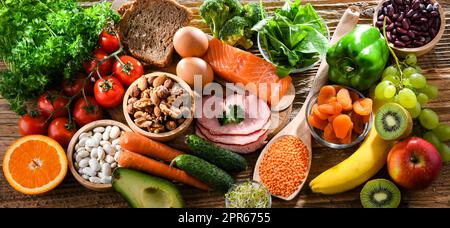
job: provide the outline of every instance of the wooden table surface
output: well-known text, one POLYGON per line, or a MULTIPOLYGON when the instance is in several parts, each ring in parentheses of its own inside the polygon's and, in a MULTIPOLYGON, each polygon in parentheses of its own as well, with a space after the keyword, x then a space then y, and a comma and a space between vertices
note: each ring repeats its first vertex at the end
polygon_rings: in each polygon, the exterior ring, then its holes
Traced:
MULTIPOLYGON (((27 196, 13 190, 8 184, 4 177, 3 172, 0 172, 0 207, 127 207, 126 202, 115 192, 100 193, 91 191, 81 186, 69 173, 63 183, 54 190, 44 195, 38 196, 27 196)), ((450 4, 450 0, 440 0, 440 4, 445 8, 447 26, 444 36, 434 50, 419 59, 420 66, 423 68, 429 82, 439 88, 439 97, 427 105, 439 114, 441 122, 450 123, 450 4)), ((402 190, 402 200, 401 207, 450 207, 450 165, 444 165, 440 177, 427 189, 420 191, 408 191, 402 190)), ((349 192, 331 196, 326 196, 312 193, 306 185, 296 198, 288 202, 274 199, 272 207, 360 207, 359 194, 361 186, 349 192)), ((359 23, 371 24, 373 9, 379 1, 329 0, 304 1, 311 2, 320 15, 325 19, 331 31, 334 30, 344 10, 351 5, 357 5, 364 9, 359 23)), ((314 143, 312 166, 307 183, 322 172, 345 159, 353 153, 356 148, 352 148, 344 150, 332 150, 314 143)), ((5 152, 10 144, 20 137, 17 125, 18 116, 10 111, 7 101, 0 98, 0 159, 2 160, 5 152)), ((190 187, 179 185, 180 189, 188 207, 224 207, 224 199, 222 194, 216 193, 207 193, 190 187)), ((301 107, 308 92, 317 67, 304 73, 294 76, 294 82, 297 92, 292 117, 296 114, 301 107)), ((198 7, 202 0, 177 0, 181 3, 191 8, 195 15, 192 24, 203 29, 207 29, 206 25, 202 23, 198 13, 198 7)), ((246 171, 236 176, 240 179, 251 177, 258 153, 254 153, 246 157, 251 167, 246 171)), ((266 9, 270 11, 283 5, 284 0, 264 0, 266 9)), ((388 178, 387 172, 384 167, 376 176, 388 178)), ((0 69, 5 67, 0 62, 0 69)), ((87 6, 93 3, 87 2, 87 6)))

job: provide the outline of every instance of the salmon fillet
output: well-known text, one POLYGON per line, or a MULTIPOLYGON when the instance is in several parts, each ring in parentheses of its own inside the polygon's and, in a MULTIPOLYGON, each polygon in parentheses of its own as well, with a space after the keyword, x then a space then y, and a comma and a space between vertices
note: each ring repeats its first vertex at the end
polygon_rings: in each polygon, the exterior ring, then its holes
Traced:
POLYGON ((293 79, 289 76, 280 79, 276 72, 276 67, 272 64, 257 56, 251 53, 247 52, 226 44, 215 38, 213 38, 209 44, 209 48, 203 59, 210 64, 216 74, 227 81, 235 83, 242 83, 246 88, 248 90, 256 95, 270 104, 276 104, 285 95, 293 79))

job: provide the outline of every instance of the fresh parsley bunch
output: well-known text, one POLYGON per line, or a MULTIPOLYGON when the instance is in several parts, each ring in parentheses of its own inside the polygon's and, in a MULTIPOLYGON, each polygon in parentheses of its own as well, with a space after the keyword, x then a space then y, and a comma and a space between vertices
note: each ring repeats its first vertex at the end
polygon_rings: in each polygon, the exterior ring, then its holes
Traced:
POLYGON ((76 0, 0 0, 0 58, 6 62, 8 70, 0 73, 0 94, 9 101, 12 109, 19 114, 25 113, 24 101, 38 96, 45 90, 58 83, 65 78, 71 78, 82 66, 82 62, 90 56, 97 43, 99 35, 108 22, 120 20, 120 16, 110 9, 110 3, 104 2, 89 8, 82 8, 76 0))

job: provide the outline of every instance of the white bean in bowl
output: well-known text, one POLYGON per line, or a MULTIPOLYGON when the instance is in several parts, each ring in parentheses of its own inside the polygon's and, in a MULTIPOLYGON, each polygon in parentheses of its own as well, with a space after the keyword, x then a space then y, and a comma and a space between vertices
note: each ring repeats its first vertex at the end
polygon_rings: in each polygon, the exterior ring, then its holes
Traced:
POLYGON ((78 138, 78 141, 75 145, 76 150, 73 155, 75 161, 74 165, 77 167, 77 171, 83 179, 95 184, 111 184, 112 177, 112 173, 117 166, 117 162, 120 155, 121 149, 119 143, 119 138, 121 134, 121 129, 117 126, 104 126, 102 127, 97 127, 90 131, 82 133, 78 138))

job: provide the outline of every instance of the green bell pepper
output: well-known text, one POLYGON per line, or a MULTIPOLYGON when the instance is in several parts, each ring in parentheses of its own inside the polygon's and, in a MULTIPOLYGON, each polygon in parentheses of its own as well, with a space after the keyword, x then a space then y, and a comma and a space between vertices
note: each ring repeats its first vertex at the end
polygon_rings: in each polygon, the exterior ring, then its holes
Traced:
POLYGON ((358 25, 354 30, 342 37, 340 41, 339 41, 328 50, 326 58, 329 68, 328 77, 331 82, 352 87, 358 90, 366 90, 376 83, 379 79, 389 58, 389 50, 383 37, 377 28, 367 25, 358 25))

